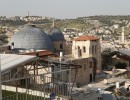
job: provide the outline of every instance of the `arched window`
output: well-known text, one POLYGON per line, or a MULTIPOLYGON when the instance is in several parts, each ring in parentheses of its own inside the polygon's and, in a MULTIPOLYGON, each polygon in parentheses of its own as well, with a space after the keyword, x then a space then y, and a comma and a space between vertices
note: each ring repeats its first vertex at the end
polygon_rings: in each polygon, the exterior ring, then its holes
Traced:
POLYGON ((11 46, 14 46, 14 42, 13 43, 12 41, 11 46))
POLYGON ((80 47, 78 45, 78 52, 79 56, 82 56, 82 53, 80 47))
POLYGON ((83 52, 86 52, 86 48, 87 47, 83 46, 83 52))
POLYGON ((78 51, 80 49, 79 45, 78 47, 78 51))
POLYGON ((63 49, 63 44, 61 42, 60 47, 60 49, 63 49))

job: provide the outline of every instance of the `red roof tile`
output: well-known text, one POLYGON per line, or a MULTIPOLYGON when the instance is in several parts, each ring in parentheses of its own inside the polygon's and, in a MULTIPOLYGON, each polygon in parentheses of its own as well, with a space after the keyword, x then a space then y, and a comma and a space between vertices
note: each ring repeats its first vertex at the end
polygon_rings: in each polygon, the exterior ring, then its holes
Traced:
POLYGON ((37 55, 38 53, 38 56, 44 56, 53 55, 53 53, 49 51, 45 50, 43 51, 39 51, 26 53, 22 53, 21 55, 37 55))
POLYGON ((99 38, 95 36, 91 36, 87 35, 88 36, 79 36, 79 37, 72 40, 76 41, 81 41, 94 40, 98 40, 99 38))

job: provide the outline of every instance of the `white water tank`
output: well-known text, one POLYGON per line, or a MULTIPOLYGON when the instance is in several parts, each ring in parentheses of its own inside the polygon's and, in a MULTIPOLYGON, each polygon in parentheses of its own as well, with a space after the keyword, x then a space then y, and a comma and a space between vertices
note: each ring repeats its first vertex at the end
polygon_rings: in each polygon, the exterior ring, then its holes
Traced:
POLYGON ((64 60, 63 52, 60 52, 60 56, 59 60, 62 61, 64 60))
POLYGON ((119 82, 116 82, 116 89, 120 88, 119 87, 119 82))
POLYGON ((60 57, 63 57, 63 52, 60 52, 60 57))

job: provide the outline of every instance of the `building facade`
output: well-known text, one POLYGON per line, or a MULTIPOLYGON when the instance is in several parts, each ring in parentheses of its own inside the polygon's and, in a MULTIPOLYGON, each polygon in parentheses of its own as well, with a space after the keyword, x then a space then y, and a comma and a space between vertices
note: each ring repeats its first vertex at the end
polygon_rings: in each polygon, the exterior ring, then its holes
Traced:
MULTIPOLYGON (((73 39, 72 44, 72 53, 68 55, 68 54, 63 56, 66 58, 64 60, 65 62, 75 64, 80 65, 83 67, 76 69, 76 68, 71 70, 71 80, 72 84, 74 82, 78 84, 80 85, 78 86, 81 86, 95 81, 95 77, 96 73, 97 70, 101 70, 101 54, 100 43, 99 38, 98 38, 94 36, 79 36, 81 37, 76 37, 78 38, 73 39)), ((65 73, 55 75, 55 76, 57 79, 61 79, 61 78, 68 82, 70 80, 67 80, 69 76, 69 72, 63 72, 65 73)), ((56 68, 55 70, 57 70, 56 68)))
MULTIPOLYGON (((56 56, 53 60, 56 61, 60 59, 59 58, 57 56, 59 56, 62 51, 64 55, 63 56, 65 62, 68 63, 76 64, 82 66, 81 68, 75 68, 71 69, 71 73, 65 72, 61 74, 55 74, 53 78, 60 79, 64 80, 66 82, 70 81, 68 79, 70 73, 71 75, 71 82, 75 82, 81 85, 87 84, 91 82, 95 81, 96 70, 101 70, 101 54, 100 43, 99 38, 98 38, 95 36, 82 36, 75 38, 72 40, 70 45, 65 42, 64 36, 61 31, 57 28, 53 26, 48 32, 47 34, 35 26, 33 25, 26 25, 24 28, 14 34, 10 42, 11 45, 14 46, 13 50, 17 50, 21 53, 28 52, 34 52, 38 50, 45 50, 53 52, 56 56), (58 59, 56 59, 57 57, 58 59)), ((53 68, 55 69, 50 69, 53 71, 59 70, 61 69, 53 68)))

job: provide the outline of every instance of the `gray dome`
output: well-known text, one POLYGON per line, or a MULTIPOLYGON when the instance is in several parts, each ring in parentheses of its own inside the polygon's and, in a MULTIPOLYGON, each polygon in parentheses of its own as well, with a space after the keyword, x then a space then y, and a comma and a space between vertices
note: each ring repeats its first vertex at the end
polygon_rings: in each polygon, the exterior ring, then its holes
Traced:
POLYGON ((38 28, 32 25, 25 25, 24 28, 17 32, 13 35, 10 42, 9 43, 9 44, 14 43, 14 49, 19 50, 28 50, 32 49, 37 50, 46 50, 53 51, 54 47, 53 49, 53 45, 52 42, 48 36, 48 35, 38 28))
POLYGON ((54 27, 50 29, 47 33, 52 41, 63 41, 64 40, 64 36, 62 32, 61 33, 60 29, 54 27))

